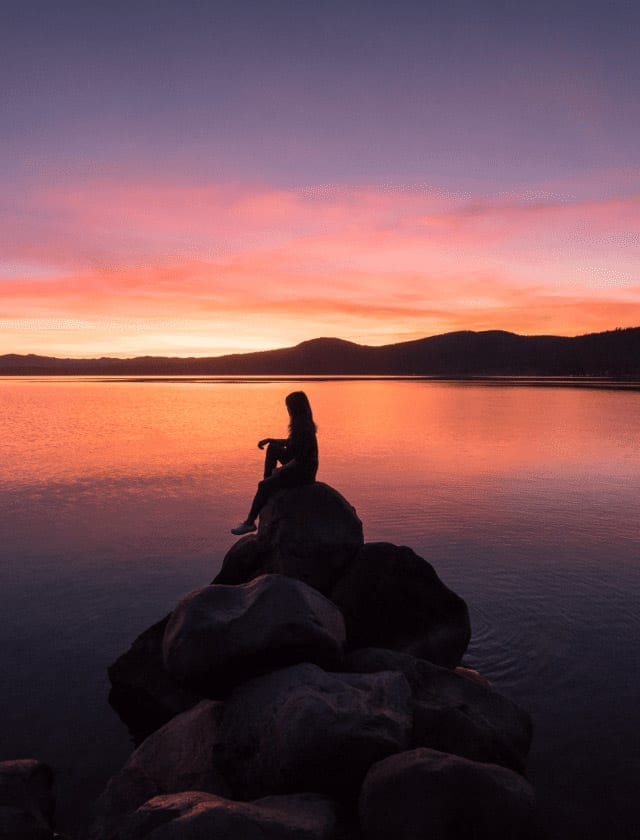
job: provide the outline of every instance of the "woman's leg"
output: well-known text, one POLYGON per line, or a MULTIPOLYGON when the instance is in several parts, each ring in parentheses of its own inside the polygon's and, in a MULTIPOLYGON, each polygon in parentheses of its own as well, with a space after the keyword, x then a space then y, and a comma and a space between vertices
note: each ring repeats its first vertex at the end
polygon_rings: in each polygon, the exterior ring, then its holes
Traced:
POLYGON ((270 496, 274 494, 282 486, 278 475, 267 477, 258 483, 258 487, 247 518, 247 522, 254 522, 263 506, 265 505, 270 496))
POLYGON ((256 530, 255 521, 260 511, 270 496, 284 485, 279 474, 272 475, 273 470, 277 466, 278 462, 285 463, 289 460, 286 453, 286 446, 278 444, 268 444, 265 460, 265 478, 259 484, 248 515, 245 521, 236 527, 231 529, 231 533, 238 535, 249 533, 256 530))
POLYGON ((286 445, 278 443, 270 443, 267 447, 265 456, 264 479, 271 477, 273 471, 277 466, 279 462, 283 464, 288 460, 286 449, 286 445))

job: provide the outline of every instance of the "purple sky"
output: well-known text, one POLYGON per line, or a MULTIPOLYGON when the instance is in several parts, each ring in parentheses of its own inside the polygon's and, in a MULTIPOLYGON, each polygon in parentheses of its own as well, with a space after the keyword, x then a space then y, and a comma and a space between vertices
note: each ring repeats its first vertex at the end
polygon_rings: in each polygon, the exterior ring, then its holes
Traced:
MULTIPOLYGON (((195 221, 175 211, 172 219, 164 216, 154 233, 140 223, 143 202, 184 201, 200 188, 216 191, 235 185, 266 209, 251 242, 280 240, 291 233, 291 218, 281 219, 274 194, 282 189, 297 202, 314 190, 349 191, 350 199, 334 211, 345 216, 339 248, 347 249, 349 213, 370 215, 372 191, 390 206, 376 214, 372 229, 394 226, 407 209, 389 197, 408 195, 414 217, 432 216, 434 202, 447 198, 460 220, 495 209, 495 204, 578 206, 563 234, 562 248, 533 227, 529 234, 518 221, 517 239, 504 251, 468 252, 460 267, 478 266, 498 283, 520 289, 523 280, 513 275, 518 243, 525 242, 527 258, 539 247, 540 281, 574 294, 585 277, 590 298, 600 277, 602 292, 625 286, 625 296, 602 301, 616 312, 632 303, 635 322, 640 320, 640 281, 634 267, 640 232, 633 222, 640 182, 640 2, 455 2, 284 0, 126 0, 4 0, 0 38, 0 177, 4 186, 0 204, 0 321, 9 334, 0 352, 14 350, 11 341, 39 348, 56 344, 38 333, 38 307, 12 304, 23 282, 85 272, 105 265, 138 269, 142 252, 156 268, 245 251, 242 226, 207 244, 205 227, 186 248, 179 232, 195 221), (579 229, 591 259, 569 277, 579 229), (114 195, 138 195, 135 213, 117 218, 114 195), (426 195, 424 212, 415 206, 415 193, 426 195), (97 219, 99 206, 109 207, 109 218, 97 219), (77 218, 70 222, 69 203, 74 203, 77 218), (35 326, 31 337, 24 332, 27 322, 35 326), (350 190, 367 193, 353 200, 350 190)), ((342 328, 340 337, 381 341, 396 336, 445 329, 454 322, 443 318, 409 326, 342 328)), ((300 320, 291 337, 311 337, 332 320, 328 311, 320 322, 300 320)), ((495 318, 488 309, 485 318, 469 321, 526 329, 520 316, 495 318)), ((245 347, 272 345, 276 338, 252 329, 245 347)), ((596 323, 588 317, 567 322, 566 331, 586 331, 596 323)), ((95 312, 95 282, 86 279, 87 308, 95 312)), ((61 292, 55 317, 62 323, 70 312, 61 292)), ((391 301, 403 281, 397 274, 385 292, 391 301)), ((425 273, 424 288, 450 281, 425 273)), ((424 257, 424 265, 442 266, 431 250, 424 257)), ((366 246, 362 236, 353 240, 356 258, 366 246)), ((258 284, 264 275, 257 262, 251 269, 258 284)), ((217 220, 225 209, 208 205, 217 220)), ((274 272, 274 254, 263 259, 274 272)), ((454 294, 449 309, 462 305, 454 294)), ((204 337, 196 352, 207 352, 204 337)), ((319 272, 329 277, 334 264, 319 272)))
POLYGON ((424 181, 454 188, 511 189, 589 172, 638 165, 640 114, 640 4, 633 2, 446 2, 318 2, 266 0, 223 2, 165 1, 91 2, 4 0, 2 27, 2 174, 11 180, 34 177, 51 168, 72 172, 173 171, 196 178, 260 178, 287 184, 347 181, 424 181))

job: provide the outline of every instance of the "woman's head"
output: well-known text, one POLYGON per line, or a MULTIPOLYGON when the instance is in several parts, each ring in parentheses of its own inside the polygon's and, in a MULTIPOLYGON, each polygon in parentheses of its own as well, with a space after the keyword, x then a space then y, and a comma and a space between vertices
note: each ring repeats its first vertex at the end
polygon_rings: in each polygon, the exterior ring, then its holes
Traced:
POLYGON ((286 398, 285 402, 290 418, 290 429, 302 427, 306 425, 311 425, 315 431, 315 425, 310 404, 306 394, 302 391, 291 392, 286 398))

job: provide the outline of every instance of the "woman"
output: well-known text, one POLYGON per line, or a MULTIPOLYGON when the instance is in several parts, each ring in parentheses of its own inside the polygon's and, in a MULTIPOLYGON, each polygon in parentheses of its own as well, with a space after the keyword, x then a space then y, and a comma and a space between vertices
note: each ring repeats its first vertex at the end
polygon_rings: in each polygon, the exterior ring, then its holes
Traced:
POLYGON ((285 439, 266 438, 257 443, 260 450, 267 446, 265 461, 264 479, 259 482, 257 491, 246 520, 230 531, 236 535, 246 534, 256 530, 255 520, 268 498, 280 489, 294 487, 313 483, 318 469, 318 449, 316 435, 316 428, 307 396, 303 391, 289 393, 285 401, 290 420, 289 427, 289 437, 285 439))

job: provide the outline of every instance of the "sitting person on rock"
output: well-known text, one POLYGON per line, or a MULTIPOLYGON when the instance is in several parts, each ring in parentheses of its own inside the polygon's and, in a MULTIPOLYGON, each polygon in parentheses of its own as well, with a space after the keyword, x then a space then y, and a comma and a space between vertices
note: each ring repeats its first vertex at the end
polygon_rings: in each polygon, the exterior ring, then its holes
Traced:
POLYGON ((256 530, 255 520, 269 497, 279 490, 314 483, 318 465, 318 450, 315 425, 310 404, 305 393, 300 390, 287 395, 285 402, 289 415, 289 437, 285 439, 264 438, 257 445, 261 449, 267 446, 265 461, 264 478, 259 484, 247 518, 230 532, 236 535, 246 534, 256 530))

